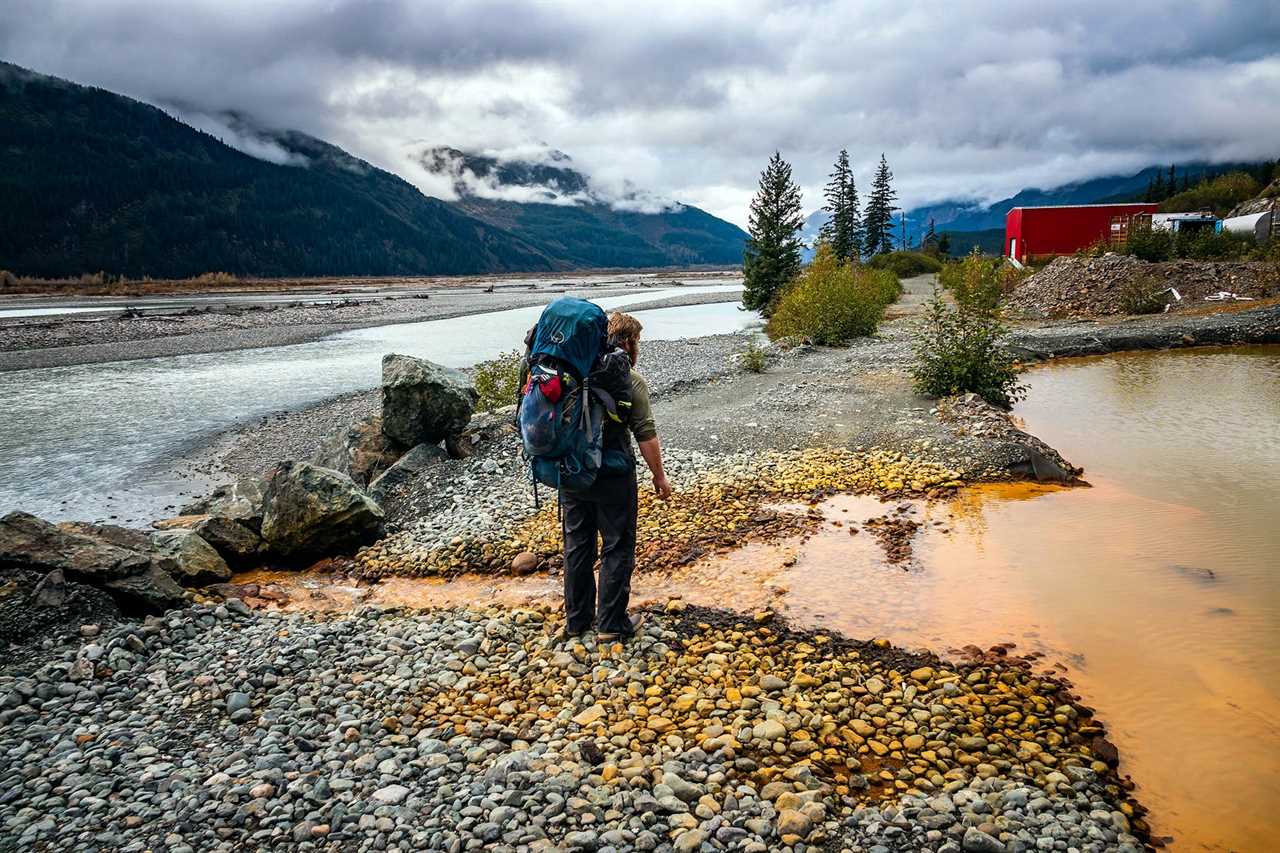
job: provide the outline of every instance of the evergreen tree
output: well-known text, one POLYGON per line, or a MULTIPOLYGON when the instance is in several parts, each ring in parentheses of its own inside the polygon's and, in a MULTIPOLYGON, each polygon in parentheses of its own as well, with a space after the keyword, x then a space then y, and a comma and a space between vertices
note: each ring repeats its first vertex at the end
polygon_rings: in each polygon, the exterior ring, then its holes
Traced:
POLYGON ((828 214, 828 220, 820 230, 820 239, 830 245, 835 256, 842 263, 857 259, 861 250, 861 225, 856 188, 850 167, 847 150, 841 149, 824 192, 826 203, 823 208, 828 214))
POLYGON ((1163 173, 1158 171, 1154 177, 1148 192, 1149 196, 1148 201, 1153 202, 1163 201, 1166 196, 1165 185, 1163 173))
POLYGON ((1172 163, 1169 167, 1167 197, 1176 193, 1178 189, 1176 177, 1175 167, 1172 163))
POLYGON ((791 166, 776 152, 761 175, 758 192, 752 200, 749 221, 749 236, 744 253, 744 281, 743 304, 746 309, 762 311, 766 316, 771 314, 776 298, 787 283, 800 272, 800 240, 798 234, 803 225, 800 189, 793 181, 791 166))
POLYGON ((864 254, 869 256, 892 251, 894 223, 892 217, 896 195, 891 185, 893 177, 883 153, 872 184, 863 221, 864 237, 864 254))
POLYGON ((905 219, 905 212, 900 212, 900 245, 902 250, 905 251, 909 249, 910 245, 908 240, 907 227, 905 219))
POLYGON ((926 231, 920 241, 920 247, 921 251, 931 254, 939 254, 939 243, 938 236, 935 229, 935 221, 931 216, 927 225, 926 231))

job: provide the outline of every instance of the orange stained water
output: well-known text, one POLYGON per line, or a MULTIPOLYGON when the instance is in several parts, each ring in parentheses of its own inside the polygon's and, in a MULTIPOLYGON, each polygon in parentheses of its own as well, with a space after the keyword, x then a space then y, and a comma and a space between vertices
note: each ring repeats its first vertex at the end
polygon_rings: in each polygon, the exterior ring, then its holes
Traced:
MULTIPOLYGON (((1122 771, 1135 778, 1157 835, 1172 835, 1175 850, 1280 850, 1280 423, 1280 347, 1137 354, 1064 362, 1029 373, 1030 395, 1016 410, 1030 429, 1085 469, 1093 488, 1061 489, 1020 484, 970 488, 948 505, 920 509, 916 518, 926 520, 909 571, 887 565, 870 543, 832 530, 809 541, 787 576, 789 613, 857 636, 880 635, 899 643, 936 649, 1014 641, 1020 652, 1043 651, 1046 664, 1062 663, 1078 692, 1108 723, 1122 756, 1122 771)), ((838 498, 826 511, 846 508, 838 498)))

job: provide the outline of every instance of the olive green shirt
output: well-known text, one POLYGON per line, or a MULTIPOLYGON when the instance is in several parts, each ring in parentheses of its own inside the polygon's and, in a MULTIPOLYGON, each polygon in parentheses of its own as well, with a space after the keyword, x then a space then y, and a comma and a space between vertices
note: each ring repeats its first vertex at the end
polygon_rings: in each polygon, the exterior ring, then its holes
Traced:
POLYGON ((628 425, 637 442, 649 441, 657 436, 656 424, 652 412, 650 402, 649 389, 645 380, 635 369, 630 371, 632 397, 628 425))

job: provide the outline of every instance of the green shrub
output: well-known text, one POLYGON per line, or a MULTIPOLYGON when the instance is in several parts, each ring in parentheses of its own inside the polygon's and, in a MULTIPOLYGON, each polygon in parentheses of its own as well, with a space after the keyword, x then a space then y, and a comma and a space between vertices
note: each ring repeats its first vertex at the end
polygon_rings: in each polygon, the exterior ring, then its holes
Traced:
POLYGON ((1227 232, 1216 232, 1206 227, 1180 236, 1174 242, 1174 252, 1177 257, 1201 260, 1247 260, 1263 256, 1252 235, 1227 232))
POLYGON ((1174 253, 1174 232, 1165 230, 1152 228, 1149 224, 1135 224, 1130 229, 1124 245, 1119 247, 1119 251, 1149 262, 1156 262, 1170 259, 1174 253))
POLYGON ((822 345, 835 345, 855 337, 873 334, 887 306, 897 298, 901 288, 897 277, 889 270, 869 269, 839 262, 827 244, 820 244, 815 258, 784 290, 766 327, 767 334, 774 339, 792 336, 802 337, 822 345))
POLYGON ((990 313, 994 311, 1005 288, 1008 275, 1002 271, 1006 266, 1002 258, 991 258, 983 255, 976 249, 963 259, 946 264, 939 275, 939 281, 943 288, 950 291, 958 304, 983 312, 990 313))
POLYGON ((875 269, 888 269, 900 278, 914 277, 919 275, 939 273, 942 267, 941 261, 932 255, 921 252, 901 251, 879 254, 874 256, 866 262, 866 266, 875 269))
POLYGON ((1262 187, 1256 179, 1244 172, 1230 172, 1201 182, 1187 190, 1176 194, 1160 203, 1161 212, 1191 212, 1209 209, 1219 216, 1225 216, 1233 207, 1260 194, 1262 187))
POLYGON ((476 411, 490 411, 515 403, 520 380, 523 355, 520 351, 511 351, 500 355, 494 359, 478 363, 474 369, 474 381, 479 397, 476 407, 476 411))
POLYGON ((1164 310, 1167 300, 1163 292, 1166 288, 1153 278, 1148 276, 1126 282, 1121 288, 1119 295, 1119 304, 1123 312, 1130 315, 1158 313, 1164 310))
POLYGON ((1265 256, 1265 248, 1258 246, 1251 235, 1228 232, 1217 232, 1210 228, 1204 228, 1183 232, 1153 228, 1147 224, 1138 224, 1130 230, 1126 243, 1117 250, 1149 262, 1157 262, 1183 258, 1199 260, 1249 260, 1260 259, 1265 256))
POLYGON ((958 300, 954 308, 947 304, 940 289, 936 288, 920 326, 915 349, 916 361, 912 373, 916 390, 927 395, 938 397, 967 393, 976 393, 993 404, 1008 408, 1025 393, 1025 387, 1019 382, 1016 362, 1010 353, 997 343, 1006 330, 994 309, 983 308, 979 302, 958 300))
POLYGON ((752 339, 739 355, 739 363, 744 370, 756 373, 763 373, 766 367, 766 352, 752 339))

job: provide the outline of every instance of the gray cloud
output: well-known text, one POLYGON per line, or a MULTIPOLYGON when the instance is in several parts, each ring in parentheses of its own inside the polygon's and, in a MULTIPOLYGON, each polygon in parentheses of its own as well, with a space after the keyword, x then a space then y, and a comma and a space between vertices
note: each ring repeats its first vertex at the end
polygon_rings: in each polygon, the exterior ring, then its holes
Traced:
POLYGON ((1276 157, 1280 143, 1280 3, 1218 0, 1080 0, 1040 3, 903 4, 899 2, 703 2, 684 4, 414 0, 189 0, 11 0, 0 8, 0 56, 28 67, 209 116, 241 111, 262 124, 320 135, 439 194, 442 190, 412 159, 426 144, 505 152, 544 143, 568 152, 602 186, 639 186, 742 223, 760 168, 776 147, 793 162, 811 210, 836 150, 847 145, 863 183, 882 150, 889 156, 905 204, 955 197, 995 199, 1028 185, 1042 186, 1140 168, 1155 162, 1276 157))

